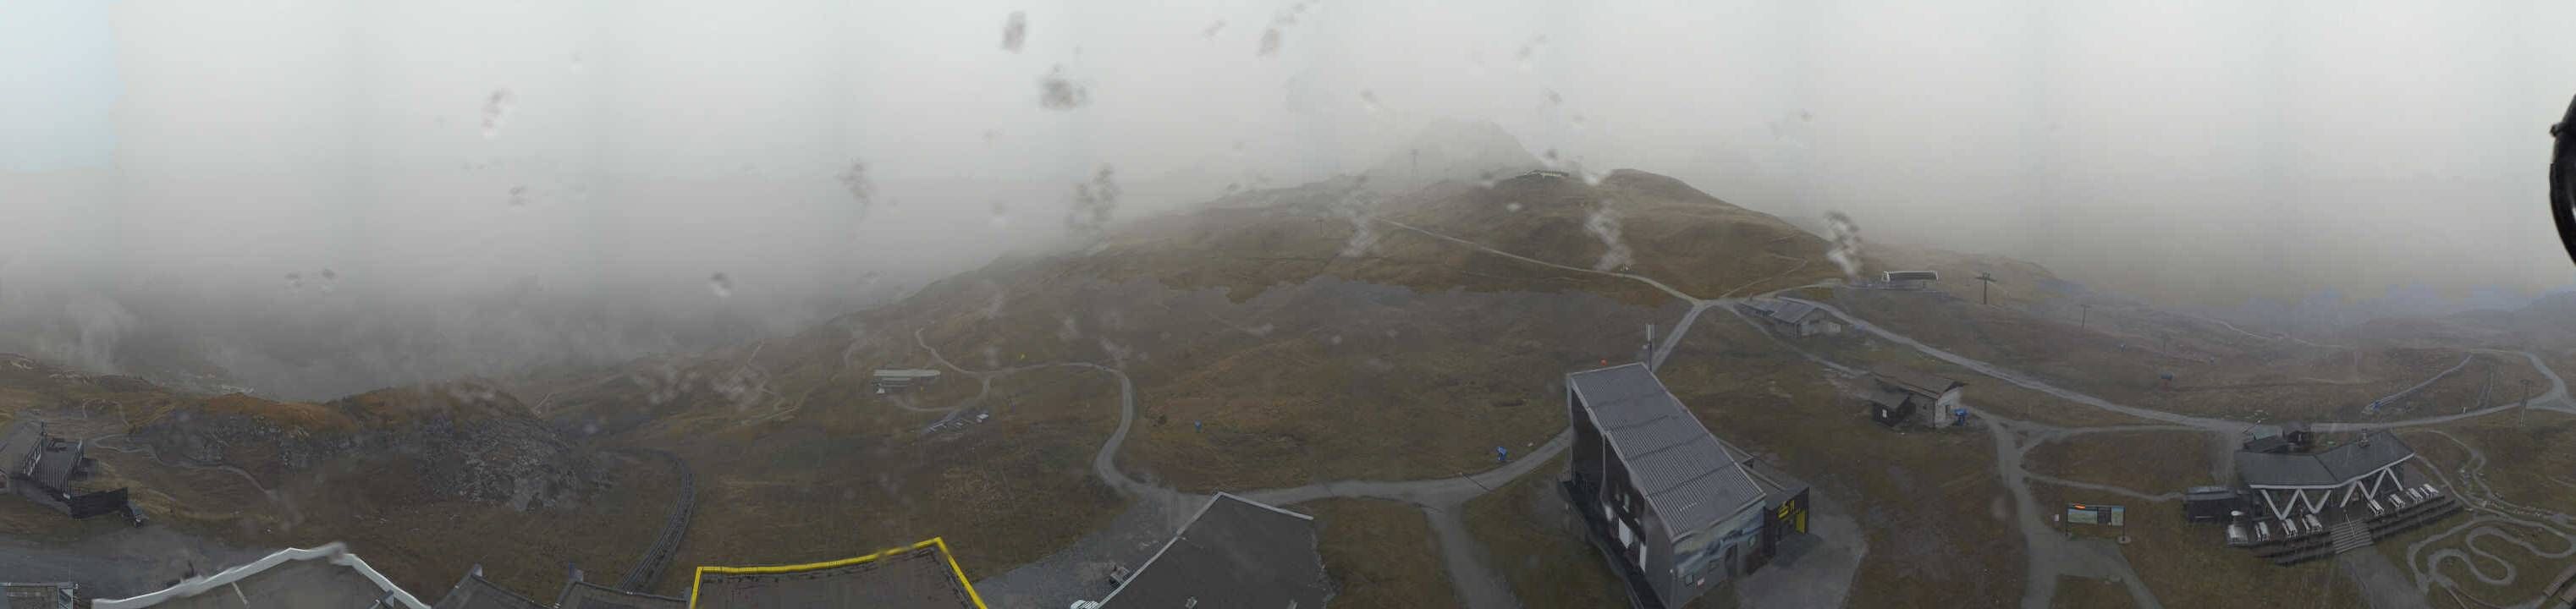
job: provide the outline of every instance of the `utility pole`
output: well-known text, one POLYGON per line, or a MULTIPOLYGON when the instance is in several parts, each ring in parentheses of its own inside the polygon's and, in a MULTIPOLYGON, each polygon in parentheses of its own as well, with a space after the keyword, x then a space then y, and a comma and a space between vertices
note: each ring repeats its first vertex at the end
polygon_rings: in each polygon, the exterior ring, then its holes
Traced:
POLYGON ((1987 272, 1981 272, 1974 278, 1984 283, 1981 285, 1981 304, 1990 305, 1990 289, 1992 284, 1997 281, 1987 272))
POLYGON ((2079 322, 2079 326, 2089 328, 2089 312, 2090 304, 2080 304, 2079 322))
POLYGON ((1647 323, 1645 331, 1645 340, 1641 347, 1641 354, 1640 361, 1644 362, 1651 368, 1657 364, 1653 361, 1654 345, 1654 326, 1647 323))

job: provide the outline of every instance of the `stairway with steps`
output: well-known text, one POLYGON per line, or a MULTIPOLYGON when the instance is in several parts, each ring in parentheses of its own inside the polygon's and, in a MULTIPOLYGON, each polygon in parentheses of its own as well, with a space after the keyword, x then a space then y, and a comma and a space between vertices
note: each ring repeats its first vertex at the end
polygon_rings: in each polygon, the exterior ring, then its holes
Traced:
POLYGON ((2373 543, 2373 537, 2367 523, 2361 520, 2356 519, 2342 522, 2332 526, 2333 553, 2338 554, 2367 547, 2373 543))

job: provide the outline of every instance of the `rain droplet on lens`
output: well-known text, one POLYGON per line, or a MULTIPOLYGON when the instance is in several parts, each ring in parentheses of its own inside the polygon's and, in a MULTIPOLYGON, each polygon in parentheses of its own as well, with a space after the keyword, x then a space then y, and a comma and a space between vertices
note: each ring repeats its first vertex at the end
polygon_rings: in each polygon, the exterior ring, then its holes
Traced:
POLYGON ((874 205, 874 191, 872 182, 868 179, 866 163, 862 161, 854 161, 850 166, 838 174, 836 178, 857 205, 859 214, 864 217, 874 205))
POLYGON ((1203 38, 1211 38, 1224 28, 1227 23, 1223 20, 1218 20, 1205 28, 1202 33, 1203 38))
POLYGON ((1274 26, 1265 30, 1257 48, 1257 55, 1263 57, 1273 56, 1279 49, 1282 43, 1282 33, 1278 27, 1274 26))
POLYGON ((515 104, 515 96, 508 88, 502 88, 494 91, 488 96, 483 108, 482 119, 482 134, 487 140, 496 138, 507 121, 515 104))
POLYGON ((1063 66, 1058 64, 1045 76, 1040 79, 1041 93, 1041 107, 1050 110, 1070 110, 1087 105, 1089 99, 1087 90, 1084 86, 1069 79, 1063 73, 1063 66))
POLYGON ((1360 94, 1363 104, 1363 108, 1370 113, 1379 113, 1382 109, 1382 105, 1371 90, 1363 90, 1360 94))
POLYGON ((1553 148, 1549 148, 1544 151, 1542 155, 1544 159, 1552 163, 1558 161, 1559 157, 1557 150, 1553 148))
POLYGON ((1020 52, 1026 35, 1027 25, 1025 11, 1014 11, 1008 15, 1003 32, 1002 48, 1014 53, 1020 52))
POLYGON ((509 191, 508 205, 513 208, 521 208, 525 206, 527 201, 525 196, 527 189, 524 185, 520 186, 513 186, 509 191))
POLYGON ((708 285, 712 293, 721 298, 729 298, 733 290, 733 285, 726 273, 716 272, 711 275, 708 285))

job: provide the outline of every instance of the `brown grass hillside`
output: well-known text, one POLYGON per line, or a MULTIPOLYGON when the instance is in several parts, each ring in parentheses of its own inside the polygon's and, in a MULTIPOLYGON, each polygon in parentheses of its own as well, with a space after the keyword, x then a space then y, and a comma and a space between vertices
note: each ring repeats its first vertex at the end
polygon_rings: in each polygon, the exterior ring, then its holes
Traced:
MULTIPOLYGON (((1120 367, 1136 383, 1140 420, 1118 461, 1122 470, 1194 491, 1253 489, 1338 479, 1400 479, 1442 476, 1488 467, 1496 444, 1522 450, 1561 431, 1564 417, 1549 399, 1564 370, 1635 358, 1646 325, 1669 326, 1687 305, 1635 281, 1533 264, 1373 221, 1367 247, 1351 246, 1360 224, 1330 210, 1358 190, 1346 181, 1241 195, 1205 208, 1137 221, 1081 253, 1015 256, 927 286, 899 303, 853 314, 791 337, 693 357, 645 362, 613 373, 553 381, 537 409, 558 429, 599 442, 664 447, 688 457, 700 472, 701 500, 729 511, 703 514, 680 560, 690 564, 774 563, 824 558, 935 535, 946 536, 972 577, 1001 572, 1049 553, 1117 512, 1118 498, 1087 475, 1089 457, 1117 421, 1116 384, 1106 374, 1066 367, 1024 371, 982 384, 951 369, 947 380, 899 397, 873 394, 865 378, 873 368, 937 366, 915 336, 959 366, 980 370, 1079 360, 1120 367), (920 433, 950 408, 989 408, 993 422, 953 432, 920 433)), ((1773 218, 1725 204, 1660 176, 1624 171, 1596 187, 1574 180, 1512 179, 1487 188, 1450 183, 1376 203, 1370 213, 1532 257, 1588 269, 1605 245, 1583 227, 1586 206, 1609 200, 1644 273, 1657 268, 1681 289, 1710 297, 1766 278, 1786 287, 1830 276, 1829 266, 1779 258, 1819 256, 1821 242, 1773 218), (1558 210, 1538 203, 1553 198, 1589 202, 1558 210)))
MULTIPOLYGON (((618 570, 649 542, 673 490, 660 463, 614 454, 616 447, 658 447, 681 455, 697 473, 699 515, 675 565, 655 590, 674 594, 688 565, 785 563, 847 556, 944 535, 972 578, 995 574, 1059 549, 1119 511, 1121 500, 1089 473, 1090 457, 1117 422, 1118 386, 1108 374, 1073 368, 1032 369, 982 382, 953 370, 943 383, 898 397, 874 394, 865 381, 872 368, 937 366, 923 342, 970 370, 1078 360, 1120 367, 1135 381, 1140 421, 1118 462, 1124 470, 1191 490, 1244 489, 1353 478, 1415 479, 1485 468, 1496 444, 1523 450, 1564 428, 1552 385, 1566 370, 1637 357, 1646 325, 1669 326, 1687 305, 1639 282, 1529 263, 1364 218, 1382 217, 1563 265, 1590 269, 1607 247, 1584 223, 1606 206, 1636 258, 1631 267, 1697 296, 1802 284, 1831 276, 1819 240, 1769 216, 1734 207, 1662 176, 1623 171, 1598 184, 1527 177, 1484 187, 1447 183, 1339 213, 1356 185, 1335 182, 1241 195, 1204 208, 1135 221, 1082 252, 1015 256, 923 288, 909 298, 786 337, 714 352, 641 361, 606 372, 509 381, 516 394, 482 383, 373 392, 316 405, 246 398, 129 400, 137 427, 169 426, 172 449, 213 446, 213 462, 239 465, 280 494, 273 503, 231 473, 159 465, 140 453, 105 458, 115 477, 168 494, 175 524, 255 545, 305 545, 346 538, 408 586, 438 591, 471 563, 527 593, 551 588, 568 559, 601 574, 618 570), (419 487, 461 462, 559 457, 597 467, 588 487, 540 502, 493 500, 467 478, 463 491, 419 487), (469 430, 506 420, 510 451, 430 442, 364 458, 326 441, 408 429, 469 430), (990 411, 990 423, 925 433, 951 409, 990 411), (330 456, 295 468, 256 460, 293 461, 302 450, 330 456), (200 443, 210 420, 232 435, 200 443)), ((27 401, 60 405, 75 399, 33 377, 27 401)))

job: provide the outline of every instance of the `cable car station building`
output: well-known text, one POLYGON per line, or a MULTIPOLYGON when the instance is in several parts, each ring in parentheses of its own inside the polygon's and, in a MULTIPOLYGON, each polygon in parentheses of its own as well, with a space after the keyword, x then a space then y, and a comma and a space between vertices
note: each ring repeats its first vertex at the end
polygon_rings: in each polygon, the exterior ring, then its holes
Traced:
POLYGON ((1560 484, 1568 500, 1587 523, 1588 537, 1625 581, 1633 606, 1643 609, 1679 607, 1731 580, 1757 570, 1774 556, 1783 536, 1807 530, 1808 486, 1768 467, 1715 437, 1641 362, 1569 374, 1567 400, 1574 436, 1567 479, 1560 484))

